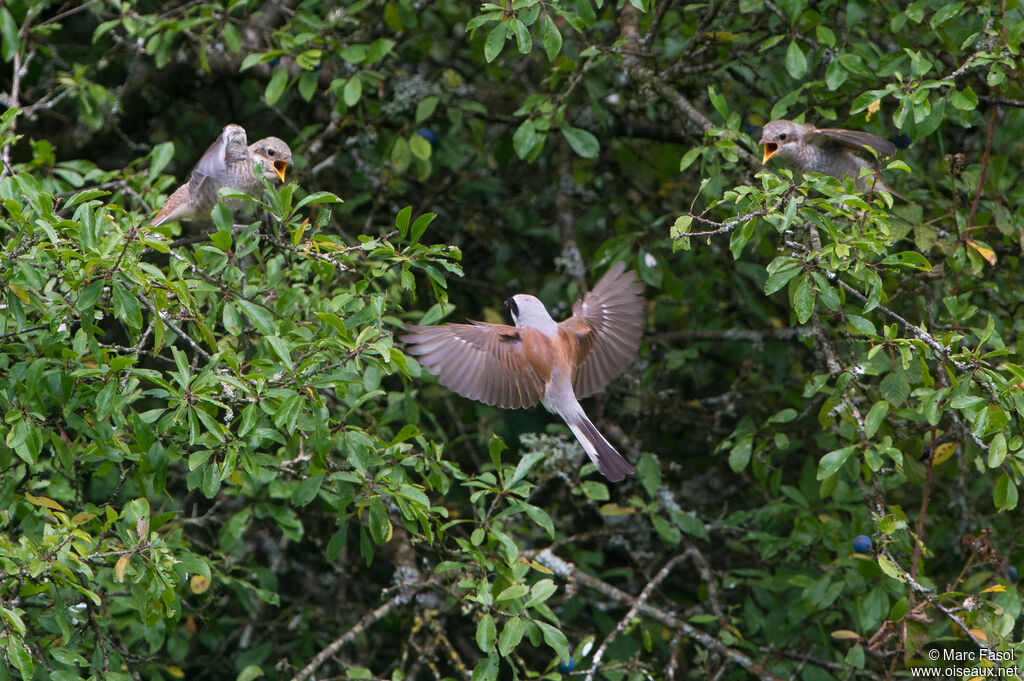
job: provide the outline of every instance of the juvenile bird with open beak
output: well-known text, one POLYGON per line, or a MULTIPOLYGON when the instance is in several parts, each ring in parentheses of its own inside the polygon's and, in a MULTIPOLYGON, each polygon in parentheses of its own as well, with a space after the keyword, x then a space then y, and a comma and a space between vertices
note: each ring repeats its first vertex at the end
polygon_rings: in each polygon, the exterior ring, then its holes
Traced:
POLYGON ((432 326, 411 326, 401 340, 407 344, 407 351, 439 379, 439 383, 465 397, 505 408, 525 408, 540 404, 563 419, 600 472, 614 483, 635 471, 589 420, 578 400, 599 391, 629 366, 637 353, 643 328, 643 285, 620 263, 614 264, 589 294, 574 304, 572 316, 559 323, 554 321, 539 298, 519 293, 506 301, 516 326, 478 322, 432 326))
POLYGON ((221 135, 207 150, 192 171, 189 181, 179 187, 167 200, 152 220, 152 226, 158 226, 169 221, 207 217, 218 199, 218 190, 222 187, 232 187, 254 197, 259 196, 263 188, 262 183, 255 173, 256 167, 262 163, 262 175, 269 180, 284 182, 286 169, 292 162, 292 154, 288 144, 276 137, 268 137, 248 145, 245 129, 235 124, 229 124, 223 128, 221 135))
POLYGON ((887 140, 866 132, 841 129, 819 129, 812 125, 781 119, 765 123, 759 144, 764 145, 763 164, 775 156, 791 169, 799 173, 815 172, 842 179, 845 175, 854 179, 857 191, 865 192, 874 184, 875 189, 882 189, 902 199, 907 200, 892 189, 880 178, 876 180, 870 176, 860 177, 861 168, 876 168, 875 162, 857 156, 855 152, 864 152, 864 145, 873 148, 881 158, 894 155, 896 146, 887 140))

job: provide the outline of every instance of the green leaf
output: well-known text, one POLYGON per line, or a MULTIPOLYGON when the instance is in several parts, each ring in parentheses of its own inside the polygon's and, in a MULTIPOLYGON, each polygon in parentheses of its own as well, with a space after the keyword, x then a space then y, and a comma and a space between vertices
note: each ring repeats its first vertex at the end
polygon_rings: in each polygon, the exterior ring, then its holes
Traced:
POLYGON ((544 622, 538 621, 534 622, 541 630, 544 640, 559 656, 564 663, 568 663, 571 657, 566 636, 558 629, 544 622))
POLYGON ((519 159, 525 159, 534 148, 538 141, 542 139, 542 135, 537 132, 535 122, 531 119, 525 119, 518 127, 513 135, 513 146, 519 159))
POLYGON ((380 497, 374 497, 370 500, 368 522, 370 534, 374 542, 379 545, 390 541, 392 534, 392 525, 386 508, 380 497))
POLYGON ((282 339, 275 335, 269 335, 266 339, 276 355, 285 367, 291 373, 294 371, 291 358, 291 352, 287 343, 282 339))
POLYGON ((406 235, 410 222, 412 211, 412 206, 406 206, 400 210, 396 217, 395 224, 400 234, 404 238, 406 235))
POLYGON ((1017 507, 1018 501, 1018 493, 1017 486, 1006 473, 1000 475, 995 487, 993 497, 994 503, 997 509, 1001 511, 1012 511, 1017 507))
POLYGON ((166 166, 173 156, 174 150, 174 146, 173 142, 165 142, 155 146, 151 152, 151 162, 149 172, 150 176, 154 177, 160 173, 166 166))
POLYGON ((343 100, 347 106, 351 107, 358 103, 362 94, 362 82, 360 76, 356 75, 351 78, 346 83, 343 89, 343 100))
POLYGON ((252 681, 257 678, 263 677, 265 672, 257 665, 249 664, 236 676, 236 681, 252 681))
POLYGON ((522 639, 525 627, 522 617, 516 616, 508 620, 503 628, 498 643, 498 651, 501 656, 508 656, 517 647, 522 639))
POLYGON ((273 335, 276 331, 272 315, 266 308, 257 305, 243 299, 238 299, 236 302, 260 333, 268 336, 273 335))
POLYGON ((18 27, 9 11, 6 7, 0 7, 0 55, 5 63, 11 61, 18 50, 20 46, 18 35, 18 27))
POLYGON ((588 131, 565 124, 560 128, 563 135, 576 154, 584 158, 593 158, 597 156, 600 149, 600 145, 597 138, 593 134, 588 131))
POLYGON ((857 447, 852 445, 843 448, 831 451, 822 457, 819 462, 816 479, 820 481, 838 472, 846 462, 855 452, 857 447))
POLYGON ((520 480, 524 479, 533 466, 546 457, 546 452, 534 452, 528 453, 521 458, 512 477, 505 482, 506 489, 510 489, 516 485, 520 480))
POLYGON ((425 161, 429 159, 432 153, 432 147, 429 141, 420 135, 418 134, 413 134, 409 140, 409 147, 413 155, 421 160, 425 161))
POLYGON ((427 120, 434 112, 439 102, 439 98, 436 96, 428 96, 419 102, 416 109, 415 120, 417 124, 419 124, 427 120))
POLYGON ((834 59, 828 65, 825 76, 825 81, 826 85, 830 91, 835 91, 847 80, 848 72, 842 65, 838 59, 834 59))
POLYGON ((703 151, 704 147, 695 147, 688 150, 682 157, 680 161, 679 169, 680 173, 690 166, 700 155, 703 151))
POLYGON ((509 23, 512 31, 515 36, 520 53, 525 54, 529 53, 532 48, 532 38, 529 31, 523 22, 517 18, 513 18, 509 23))
POLYGON ((785 60, 785 67, 790 76, 795 80, 799 80, 803 78, 807 71, 807 60, 796 39, 792 39, 787 48, 785 60))
POLYGON ((879 387, 882 397, 892 405, 899 407, 909 397, 910 391, 910 387, 905 378, 901 375, 897 373, 889 373, 881 382, 879 387))
POLYGON ((879 554, 877 560, 879 566, 885 574, 892 578, 896 579, 902 582, 904 578, 902 573, 899 569, 888 557, 883 554, 879 554))
POLYGON ((495 648, 495 639, 497 635, 497 629, 492 615, 488 614, 484 614, 480 619, 476 631, 476 642, 481 651, 485 653, 491 653, 495 648))
POLYGON ((992 440, 989 446, 988 461, 989 468, 999 468, 1003 463, 1007 454, 1008 447, 1004 433, 999 432, 992 440))
POLYGON ((544 602, 549 598, 557 591, 557 587, 551 579, 546 578, 540 580, 531 587, 530 594, 530 599, 526 602, 525 607, 531 607, 544 602))
POLYGON ((282 68, 275 71, 267 85, 265 90, 264 97, 267 105, 272 106, 277 102, 283 93, 287 80, 288 75, 286 70, 282 68))
POLYGON ((237 27, 232 23, 228 22, 223 25, 222 35, 226 46, 231 53, 238 53, 241 49, 241 37, 237 27))
POLYGON ((414 244, 418 243, 423 234, 429 225, 436 217, 436 213, 424 213, 415 220, 412 226, 410 236, 410 242, 414 244))
POLYGON ((869 438, 873 437, 878 430, 889 410, 889 402, 882 400, 873 405, 865 418, 865 435, 869 438))
POLYGON ((881 264, 905 266, 924 271, 930 271, 932 267, 925 257, 920 253, 913 251, 904 251, 891 254, 882 260, 881 264))
POLYGON ((296 506, 300 507, 305 506, 311 502, 317 496, 324 478, 323 473, 318 475, 308 476, 296 487, 291 496, 291 502, 296 506))
POLYGON ((949 97, 950 102, 955 108, 966 111, 976 110, 979 102, 978 98, 973 89, 968 86, 961 91, 954 89, 950 92, 949 97))
POLYGON ((549 61, 554 61, 561 50, 563 42, 563 38, 550 14, 545 14, 542 43, 549 61))
POLYGON ((498 22, 490 31, 487 36, 485 41, 484 52, 485 60, 489 63, 493 61, 500 53, 504 45, 507 36, 508 26, 506 22, 498 22))
POLYGON ((796 286, 792 288, 792 304, 799 323, 804 324, 809 320, 814 310, 815 296, 810 276, 804 273, 801 277, 796 286))
POLYGON ((741 472, 746 468, 750 460, 752 451, 752 436, 747 436, 740 439, 732 448, 729 455, 728 462, 731 469, 735 472, 741 472))

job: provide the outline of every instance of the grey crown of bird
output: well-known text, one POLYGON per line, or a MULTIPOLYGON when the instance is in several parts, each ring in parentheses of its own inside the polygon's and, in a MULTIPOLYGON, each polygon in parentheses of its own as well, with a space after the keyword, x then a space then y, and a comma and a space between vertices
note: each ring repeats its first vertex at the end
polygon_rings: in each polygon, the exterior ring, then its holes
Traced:
POLYGON ((898 197, 903 198, 883 181, 870 176, 860 177, 861 168, 875 169, 877 164, 874 159, 868 160, 857 155, 865 152, 864 145, 873 148, 881 158, 894 155, 896 146, 887 140, 866 132, 840 129, 821 129, 809 124, 802 124, 787 120, 780 119, 765 123, 759 144, 764 145, 763 164, 773 157, 777 158, 791 169, 800 173, 815 172, 838 178, 848 176, 854 179, 857 191, 866 192, 874 182, 875 189, 883 189, 898 197))
POLYGON ((507 300, 516 326, 478 322, 432 326, 410 326, 402 339, 407 345, 407 352, 438 378, 440 384, 465 397, 505 408, 526 408, 540 403, 565 421, 599 471, 611 481, 618 481, 635 471, 589 420, 578 400, 601 390, 632 363, 639 347, 643 326, 643 285, 617 262, 588 294, 574 304, 572 316, 557 324, 538 298, 520 293, 507 300))
MULTIPOLYGON (((272 181, 284 181, 286 168, 292 163, 292 154, 288 144, 276 137, 267 137, 248 145, 245 129, 235 123, 224 126, 220 136, 207 150, 193 169, 189 181, 179 187, 167 200, 152 220, 152 225, 157 226, 170 221, 186 219, 206 218, 218 199, 218 190, 222 187, 232 187, 251 196, 259 196, 263 186, 261 180, 254 172, 257 166, 262 163, 262 176, 272 181)), ((234 208, 241 202, 230 202, 234 208)))

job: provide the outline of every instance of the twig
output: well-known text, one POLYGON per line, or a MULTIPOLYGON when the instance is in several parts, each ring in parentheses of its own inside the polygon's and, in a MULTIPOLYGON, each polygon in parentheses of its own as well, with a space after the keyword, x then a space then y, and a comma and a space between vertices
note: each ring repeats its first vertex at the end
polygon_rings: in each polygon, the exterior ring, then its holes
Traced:
MULTIPOLYGON (((986 133, 986 144, 978 179, 977 188, 973 198, 966 230, 970 231, 973 227, 983 189, 983 184, 985 179, 990 157, 992 143, 997 116, 999 108, 998 104, 994 104, 991 111, 990 124, 986 133)), ((998 95, 998 87, 996 91, 998 95)))
POLYGON ((668 561, 649 582, 634 601, 626 615, 620 618, 614 629, 604 639, 593 655, 590 666, 583 681, 593 681, 594 674, 600 667, 601 661, 607 648, 625 629, 649 599, 654 590, 670 573, 673 568, 690 554, 690 548, 682 553, 678 554, 668 561))
POLYGON ((892 555, 887 546, 882 546, 881 553, 889 559, 912 590, 919 594, 929 603, 940 611, 952 622, 976 645, 980 648, 988 648, 987 644, 979 639, 965 622, 951 610, 939 603, 935 593, 918 583, 915 578, 902 568, 892 555))
POLYGON ((355 625, 314 656, 311 660, 299 673, 292 677, 291 681, 303 681, 313 675, 317 668, 344 646, 352 641, 374 624, 382 619, 398 606, 406 604, 418 592, 436 583, 436 577, 421 583, 410 586, 402 590, 382 605, 367 614, 355 625))
POLYGON ((704 224, 716 226, 716 229, 702 232, 691 232, 681 235, 687 238, 709 236, 728 233, 749 221, 775 212, 780 208, 794 188, 790 186, 777 202, 770 206, 748 213, 728 222, 723 223, 715 222, 689 212, 687 213, 693 220, 704 224))
MULTIPOLYGON (((783 681, 741 651, 731 648, 718 639, 665 611, 645 603, 639 603, 637 612, 660 622, 666 626, 698 642, 706 648, 722 655, 763 681, 783 681)), ((536 560, 563 578, 576 581, 618 602, 632 604, 638 602, 631 595, 578 569, 575 565, 558 557, 549 549, 544 549, 535 556, 536 560)))

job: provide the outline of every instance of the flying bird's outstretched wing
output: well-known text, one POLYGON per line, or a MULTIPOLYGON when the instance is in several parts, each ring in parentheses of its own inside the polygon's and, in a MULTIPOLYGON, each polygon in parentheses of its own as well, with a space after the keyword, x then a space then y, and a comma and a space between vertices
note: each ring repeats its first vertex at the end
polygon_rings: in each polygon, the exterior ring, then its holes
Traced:
POLYGON ((523 352, 520 330, 512 326, 479 322, 467 324, 451 324, 440 326, 408 326, 408 333, 400 339, 407 345, 407 352, 415 356, 424 367, 437 376, 440 384, 465 397, 505 408, 524 408, 536 405, 544 395, 545 383, 534 371, 523 352))
POLYGON ((644 300, 642 296, 643 284, 637 280, 633 271, 626 272, 623 263, 619 262, 612 266, 595 287, 573 306, 573 315, 559 325, 577 335, 580 351, 573 383, 576 396, 582 398, 598 392, 630 365, 635 357, 640 343, 643 327, 644 300))

